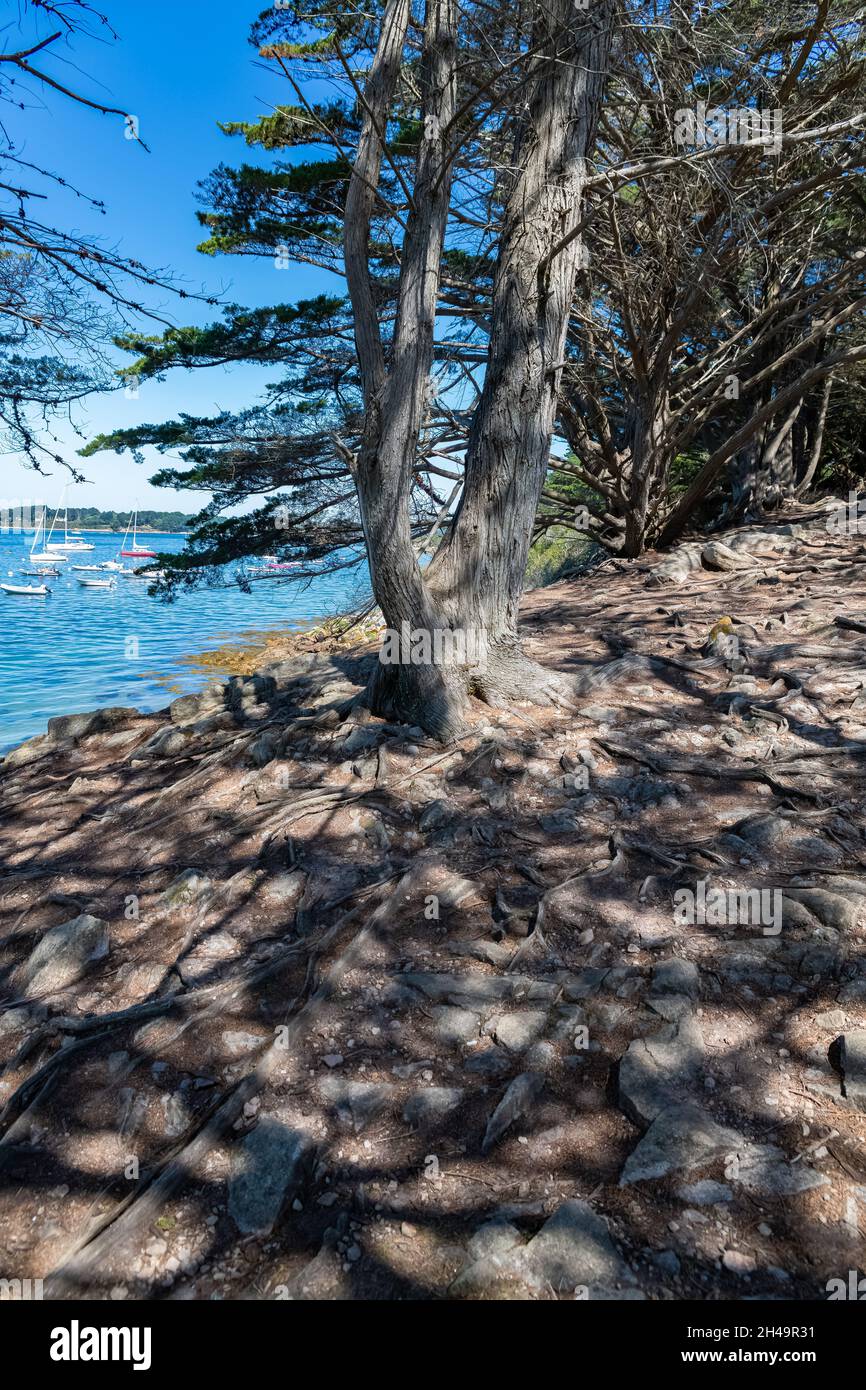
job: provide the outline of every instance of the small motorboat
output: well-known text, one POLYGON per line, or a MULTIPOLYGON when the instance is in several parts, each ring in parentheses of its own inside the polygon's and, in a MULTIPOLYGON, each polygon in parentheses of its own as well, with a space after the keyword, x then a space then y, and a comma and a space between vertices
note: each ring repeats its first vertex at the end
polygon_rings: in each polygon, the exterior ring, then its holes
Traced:
POLYGON ((261 564, 248 567, 246 573, 248 578, 256 578, 277 577, 301 566, 301 561, 282 561, 276 556, 263 556, 261 564))
POLYGON ((61 570, 54 568, 45 567, 31 569, 23 568, 19 571, 22 575, 26 576, 43 578, 44 577, 59 577, 61 570))
POLYGON ((72 565, 71 569, 78 573, 90 573, 94 574, 117 573, 123 573, 126 567, 115 561, 106 561, 97 564, 79 565, 72 565))
POLYGON ((50 594, 51 590, 46 585, 30 586, 22 586, 5 583, 0 583, 0 588, 7 594, 21 596, 44 596, 50 594))
POLYGON ((114 578, 100 579, 78 577, 77 582, 84 587, 103 589, 113 589, 116 582, 114 578))

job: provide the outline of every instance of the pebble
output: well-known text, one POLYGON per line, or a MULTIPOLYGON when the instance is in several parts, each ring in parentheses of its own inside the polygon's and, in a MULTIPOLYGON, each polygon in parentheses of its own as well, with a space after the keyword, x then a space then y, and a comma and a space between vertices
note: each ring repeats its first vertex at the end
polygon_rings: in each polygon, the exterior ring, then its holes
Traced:
POLYGON ((725 1184, 711 1180, 705 1179, 679 1187, 676 1194, 679 1199, 693 1206, 705 1206, 731 1202, 733 1195, 732 1189, 725 1184))

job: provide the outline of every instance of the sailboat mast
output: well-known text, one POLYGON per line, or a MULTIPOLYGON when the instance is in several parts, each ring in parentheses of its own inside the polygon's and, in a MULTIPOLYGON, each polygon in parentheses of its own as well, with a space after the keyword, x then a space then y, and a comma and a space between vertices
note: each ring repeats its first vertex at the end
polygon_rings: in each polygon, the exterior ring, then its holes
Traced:
POLYGON ((30 557, 32 558, 37 546, 39 537, 44 529, 45 513, 45 508, 43 507, 39 515, 38 521, 33 541, 30 548, 30 557))

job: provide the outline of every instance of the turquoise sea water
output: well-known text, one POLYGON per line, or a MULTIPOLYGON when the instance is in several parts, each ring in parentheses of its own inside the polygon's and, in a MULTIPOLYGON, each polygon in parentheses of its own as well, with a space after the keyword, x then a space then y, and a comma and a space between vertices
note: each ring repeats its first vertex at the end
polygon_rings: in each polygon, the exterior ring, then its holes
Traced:
MULTIPOLYGON (((253 583, 251 595, 242 592, 227 573, 225 588, 197 590, 168 604, 148 596, 146 582, 119 578, 111 591, 83 589, 71 567, 116 558, 123 537, 118 534, 83 533, 96 550, 70 557, 59 578, 45 579, 52 592, 47 598, 0 595, 0 752, 45 729, 48 717, 110 705, 132 705, 146 711, 162 707, 173 697, 163 678, 181 692, 198 688, 208 677, 183 667, 182 657, 219 646, 248 631, 300 627, 351 605, 366 593, 366 564, 302 584, 273 579, 253 583)), ((36 586, 38 578, 23 576, 33 532, 0 532, 0 582, 36 586)), ((174 553, 183 549, 183 537, 143 532, 138 542, 153 550, 174 553)), ((144 565, 148 561, 124 559, 125 566, 144 565)))

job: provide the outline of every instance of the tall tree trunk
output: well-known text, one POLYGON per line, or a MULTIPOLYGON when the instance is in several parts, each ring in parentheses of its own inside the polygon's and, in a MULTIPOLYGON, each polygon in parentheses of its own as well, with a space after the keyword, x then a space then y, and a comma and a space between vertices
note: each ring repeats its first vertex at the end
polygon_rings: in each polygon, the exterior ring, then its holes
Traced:
POLYGON ((409 513, 411 479, 427 400, 440 269, 450 201, 452 120, 456 103, 456 0, 427 0, 421 79, 423 127, 408 225, 402 251, 393 346, 387 364, 375 311, 367 263, 370 227, 383 154, 382 137, 396 87, 409 16, 407 0, 389 0, 363 102, 364 122, 346 209, 345 253, 366 417, 354 473, 362 513, 374 593, 390 630, 428 637, 390 663, 380 662, 366 695, 373 710, 419 723, 434 735, 448 739, 461 731, 467 691, 492 701, 515 696, 551 699, 558 682, 522 655, 517 633, 517 616, 533 522, 547 469, 566 333, 580 248, 577 239, 552 255, 580 209, 608 61, 615 0, 597 0, 589 11, 578 10, 573 0, 549 0, 539 7, 524 113, 515 119, 518 131, 499 247, 485 380, 468 440, 463 496, 447 542, 423 574, 412 546, 409 513), (452 637, 469 633, 470 654, 452 637))
POLYGON ((466 672, 465 686, 492 703, 515 697, 547 701, 563 690, 562 684, 523 655, 518 636, 518 613, 533 523, 548 467, 567 328, 581 246, 577 238, 551 259, 552 252, 579 215, 608 63, 613 17, 613 0, 599 0, 587 11, 576 11, 573 0, 554 0, 541 11, 536 42, 542 54, 516 144, 513 173, 505 209, 494 285, 487 369, 468 439, 463 496, 450 535, 430 566, 429 589, 453 625, 472 631, 484 659, 466 672))
POLYGON ((633 408, 629 431, 631 444, 628 483, 628 508, 625 521, 625 536, 622 554, 631 558, 640 556, 645 546, 651 506, 658 495, 658 485, 667 472, 666 444, 665 439, 669 404, 665 387, 647 383, 647 389, 639 394, 633 408))
MULTIPOLYGON (((374 594, 390 628, 431 631, 443 626, 423 579, 412 542, 409 509, 412 470, 427 403, 442 252, 449 208, 452 162, 448 159, 447 128, 456 108, 456 0, 427 0, 421 77, 424 123, 419 148, 412 202, 402 253, 395 328, 390 363, 386 363, 367 263, 371 219, 382 160, 382 139, 399 76, 409 17, 409 0, 390 0, 384 15, 379 44, 364 96, 365 118, 347 203, 344 247, 365 405, 363 436, 354 469, 374 594)), ((369 693, 371 704, 447 734, 452 725, 450 693, 443 671, 431 663, 397 664, 379 667, 369 693)))
POLYGON ((825 379, 817 415, 812 428, 804 435, 809 443, 809 453, 803 459, 798 471, 798 479, 794 495, 799 497, 807 492, 813 481, 821 459, 823 441, 834 379, 832 373, 825 379))

